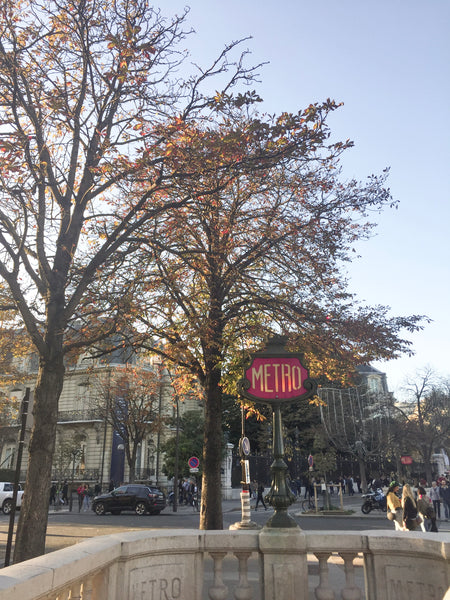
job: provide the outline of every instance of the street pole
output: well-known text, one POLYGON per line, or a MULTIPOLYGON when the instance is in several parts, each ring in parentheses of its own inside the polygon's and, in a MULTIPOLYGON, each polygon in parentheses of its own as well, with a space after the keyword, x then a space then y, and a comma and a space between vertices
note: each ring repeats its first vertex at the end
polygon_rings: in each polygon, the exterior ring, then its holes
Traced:
POLYGON ((176 406, 176 444, 175 453, 174 476, 174 487, 173 494, 174 492, 173 501, 173 512, 177 512, 178 502, 178 496, 179 460, 179 401, 177 393, 175 396, 176 406))
POLYGON ((268 495, 268 500, 275 511, 274 515, 267 522, 266 527, 288 528, 299 527, 294 519, 288 515, 287 510, 290 505, 295 501, 295 497, 288 485, 287 480, 287 473, 288 467, 284 460, 284 446, 282 432, 282 421, 281 416, 280 403, 277 402, 273 404, 273 451, 274 461, 271 466, 272 479, 272 483, 270 491, 268 495))
POLYGON ((22 402, 21 429, 20 434, 19 443, 15 473, 12 502, 6 548, 4 566, 9 566, 10 560, 13 533, 16 507, 20 476, 21 465, 25 436, 30 393, 30 388, 25 388, 25 395, 22 402))
POLYGON ((246 457, 249 450, 248 440, 245 436, 245 422, 244 407, 242 404, 241 411, 241 437, 239 443, 239 451, 242 470, 241 475, 241 483, 242 487, 241 496, 241 521, 233 524, 229 527, 230 530, 249 529, 258 529, 261 527, 255 522, 251 521, 250 492, 250 485, 249 464, 246 457))

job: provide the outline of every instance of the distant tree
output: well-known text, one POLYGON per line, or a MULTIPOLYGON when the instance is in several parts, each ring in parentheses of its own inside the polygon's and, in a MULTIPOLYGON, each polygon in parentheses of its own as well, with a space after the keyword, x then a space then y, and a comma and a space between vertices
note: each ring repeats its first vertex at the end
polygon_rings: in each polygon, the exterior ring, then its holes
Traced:
POLYGON ((173 435, 164 442, 161 446, 161 450, 164 455, 163 472, 170 478, 174 477, 176 457, 178 454, 178 475, 181 477, 188 477, 191 475, 188 463, 189 458, 193 456, 200 458, 199 472, 198 476, 201 477, 202 469, 203 442, 204 422, 200 411, 189 411, 179 418, 178 446, 176 442, 176 435, 175 430, 177 425, 175 421, 172 422, 172 429, 173 435))
POLYGON ((410 400, 401 406, 396 405, 397 417, 399 413, 404 419, 400 419, 400 434, 403 438, 403 447, 408 449, 411 454, 418 453, 423 462, 427 481, 431 483, 433 474, 432 463, 432 454, 450 446, 450 382, 441 378, 429 367, 417 372, 415 378, 410 377, 404 388, 409 395, 410 400))
POLYGON ((342 389, 338 387, 324 387, 319 389, 319 393, 322 403, 320 407, 321 420, 328 438, 337 450, 352 457, 358 462, 362 490, 367 492, 367 465, 370 458, 385 452, 388 438, 390 416, 393 410, 392 406, 393 402, 390 394, 382 392, 376 393, 369 391, 366 385, 361 385, 342 389))
POLYGON ((129 470, 128 482, 135 482, 136 462, 139 447, 147 434, 161 430, 163 422, 158 414, 158 405, 161 381, 157 371, 150 371, 134 366, 128 365, 122 368, 117 367, 112 374, 104 377, 98 384, 98 394, 94 402, 102 417, 123 440, 124 450, 129 470))

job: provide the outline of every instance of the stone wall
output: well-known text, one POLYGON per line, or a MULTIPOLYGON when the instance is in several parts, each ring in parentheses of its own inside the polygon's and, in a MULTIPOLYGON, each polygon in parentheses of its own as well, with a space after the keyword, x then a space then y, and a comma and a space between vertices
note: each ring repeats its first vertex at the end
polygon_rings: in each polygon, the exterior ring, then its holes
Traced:
POLYGON ((359 533, 325 532, 306 533, 298 529, 280 530, 265 528, 259 531, 233 531, 207 532, 195 530, 139 531, 94 538, 73 546, 0 570, 0 600, 59 600, 69 598, 84 600, 191 600, 236 598, 262 600, 298 600, 339 598, 355 600, 442 600, 450 586, 450 536, 446 534, 391 532, 365 532, 359 533), (314 574, 311 568, 312 560, 318 567, 314 574), (358 569, 363 571, 362 576, 357 576, 358 569))

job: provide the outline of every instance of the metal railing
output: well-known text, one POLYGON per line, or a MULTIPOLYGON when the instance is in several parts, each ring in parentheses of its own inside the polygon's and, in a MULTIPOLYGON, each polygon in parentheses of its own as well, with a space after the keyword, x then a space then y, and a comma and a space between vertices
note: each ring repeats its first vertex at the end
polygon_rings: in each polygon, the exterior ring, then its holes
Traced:
POLYGON ((100 410, 93 409, 86 409, 84 410, 58 411, 58 423, 76 421, 74 422, 104 421, 100 410))

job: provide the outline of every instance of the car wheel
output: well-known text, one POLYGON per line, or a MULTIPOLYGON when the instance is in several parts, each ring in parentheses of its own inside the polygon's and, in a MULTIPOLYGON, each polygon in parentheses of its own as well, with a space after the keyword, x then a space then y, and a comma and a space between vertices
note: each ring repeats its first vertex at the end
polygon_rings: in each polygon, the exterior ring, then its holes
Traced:
POLYGON ((6 499, 3 504, 2 507, 3 513, 7 515, 11 513, 12 507, 12 500, 10 499, 6 499))
POLYGON ((103 502, 99 502, 95 504, 94 512, 98 515, 100 516, 105 514, 106 511, 105 506, 103 502))
POLYGON ((148 511, 144 502, 138 502, 135 507, 135 511, 137 515, 141 516, 145 514, 148 511))

